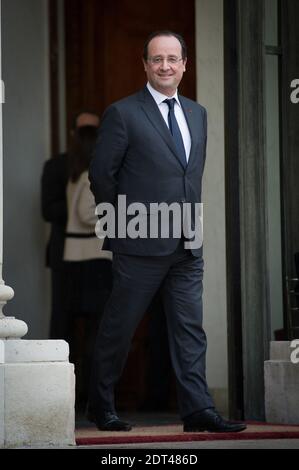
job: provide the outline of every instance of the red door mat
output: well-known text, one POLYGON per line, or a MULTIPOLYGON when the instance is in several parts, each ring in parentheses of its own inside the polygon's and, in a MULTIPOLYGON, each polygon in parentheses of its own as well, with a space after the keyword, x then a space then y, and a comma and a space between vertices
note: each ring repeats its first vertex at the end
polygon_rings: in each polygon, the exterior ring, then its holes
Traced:
POLYGON ((98 431, 96 427, 84 428, 76 430, 76 441, 77 445, 98 445, 121 444, 164 442, 179 442, 202 441, 220 440, 281 439, 299 438, 299 425, 282 425, 263 423, 248 423, 247 429, 241 432, 235 433, 211 433, 207 432, 191 433, 183 433, 183 425, 174 424, 166 426, 165 425, 155 426, 137 426, 129 432, 110 432, 98 431))

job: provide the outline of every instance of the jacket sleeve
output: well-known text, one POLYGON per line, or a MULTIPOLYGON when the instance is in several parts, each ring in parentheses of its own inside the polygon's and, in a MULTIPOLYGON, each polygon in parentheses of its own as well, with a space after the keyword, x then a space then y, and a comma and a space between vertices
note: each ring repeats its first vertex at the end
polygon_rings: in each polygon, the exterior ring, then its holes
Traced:
POLYGON ((67 219, 66 185, 64 179, 57 172, 56 164, 52 160, 48 160, 44 165, 41 183, 41 197, 42 215, 45 221, 52 223, 65 224, 67 219))
POLYGON ((90 188, 94 195, 96 203, 108 202, 114 205, 116 201, 118 182, 118 173, 122 165, 128 146, 128 139, 126 127, 122 117, 119 111, 115 105, 111 105, 104 113, 100 128, 95 151, 95 154, 90 166, 89 171, 90 188))

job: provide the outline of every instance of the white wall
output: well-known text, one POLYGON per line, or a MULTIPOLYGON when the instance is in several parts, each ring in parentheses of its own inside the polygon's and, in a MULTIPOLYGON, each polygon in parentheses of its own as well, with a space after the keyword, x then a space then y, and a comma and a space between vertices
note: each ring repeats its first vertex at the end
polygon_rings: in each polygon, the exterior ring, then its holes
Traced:
POLYGON ((203 186, 204 218, 204 253, 205 265, 204 288, 204 325, 208 340, 207 367, 207 378, 217 406, 227 412, 228 402, 227 392, 228 382, 227 333, 226 255, 225 211, 224 136, 224 79, 223 34, 223 0, 196 0, 196 46, 197 68, 197 98, 199 103, 206 107, 208 115, 208 139, 207 156, 203 186))
POLYGON ((6 316, 14 316, 25 321, 29 327, 29 332, 26 338, 47 338, 49 317, 48 307, 49 303, 49 284, 48 273, 44 266, 45 250, 45 225, 41 219, 40 200, 40 183, 42 167, 45 159, 49 157, 50 124, 49 119, 48 27, 47 10, 47 0, 2 0, 2 46, 3 76, 6 92, 6 99, 3 108, 4 151, 4 282, 15 290, 15 298, 3 309, 6 316))

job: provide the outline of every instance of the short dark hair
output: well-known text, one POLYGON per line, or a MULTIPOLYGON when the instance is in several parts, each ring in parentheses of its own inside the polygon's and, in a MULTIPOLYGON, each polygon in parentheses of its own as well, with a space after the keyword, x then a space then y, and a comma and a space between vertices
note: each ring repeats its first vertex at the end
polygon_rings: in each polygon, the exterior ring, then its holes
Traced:
POLYGON ((80 110, 77 110, 72 117, 71 125, 71 129, 74 130, 77 128, 77 121, 79 117, 83 114, 89 114, 98 117, 99 121, 101 120, 101 116, 100 115, 96 110, 89 108, 84 108, 80 110))
POLYGON ((143 54, 143 58, 146 62, 148 58, 148 46, 151 40, 155 38, 155 37, 168 36, 172 36, 174 37, 180 42, 182 50, 182 58, 185 59, 187 58, 187 47, 185 41, 181 35, 177 33, 173 32, 169 30, 160 30, 154 32, 149 35, 144 45, 143 54))
POLYGON ((68 156, 68 175, 71 181, 76 182, 79 178, 81 174, 89 168, 89 165, 94 153, 98 131, 98 129, 94 126, 82 126, 84 127, 77 128, 74 133, 67 156, 68 156))

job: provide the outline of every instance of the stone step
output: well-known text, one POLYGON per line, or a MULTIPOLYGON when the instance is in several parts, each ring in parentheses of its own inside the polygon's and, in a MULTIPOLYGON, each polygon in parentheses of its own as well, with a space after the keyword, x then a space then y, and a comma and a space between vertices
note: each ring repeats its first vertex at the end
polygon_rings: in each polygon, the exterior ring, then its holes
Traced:
POLYGON ((68 362, 69 346, 64 340, 22 340, 6 339, 8 340, 0 340, 0 448, 30 447, 41 446, 75 446, 75 425, 75 384, 74 365, 68 362))
POLYGON ((67 342, 63 340, 19 340, 10 339, 6 340, 0 340, 0 364, 9 363, 14 363, 43 362, 64 362, 69 360, 69 346, 67 342))

